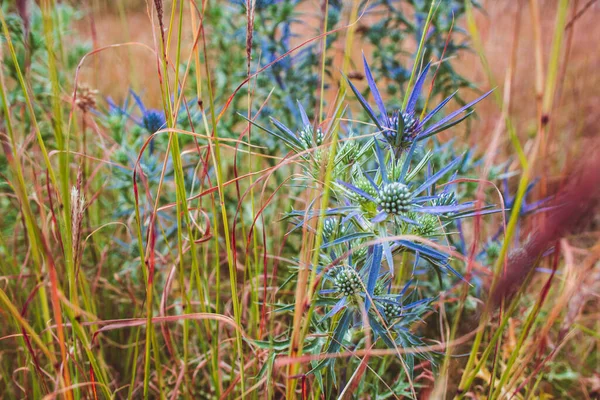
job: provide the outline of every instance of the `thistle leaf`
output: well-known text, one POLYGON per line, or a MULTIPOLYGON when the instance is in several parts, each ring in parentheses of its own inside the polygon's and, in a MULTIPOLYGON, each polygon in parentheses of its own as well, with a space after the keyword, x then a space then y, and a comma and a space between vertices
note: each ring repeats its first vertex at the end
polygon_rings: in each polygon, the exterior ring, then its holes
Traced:
POLYGON ((372 247, 372 254, 369 267, 367 273, 367 284, 366 289, 367 295, 365 301, 365 308, 368 313, 371 305, 371 300, 374 294, 374 290, 378 279, 381 266, 382 258, 382 244, 377 244, 372 247))

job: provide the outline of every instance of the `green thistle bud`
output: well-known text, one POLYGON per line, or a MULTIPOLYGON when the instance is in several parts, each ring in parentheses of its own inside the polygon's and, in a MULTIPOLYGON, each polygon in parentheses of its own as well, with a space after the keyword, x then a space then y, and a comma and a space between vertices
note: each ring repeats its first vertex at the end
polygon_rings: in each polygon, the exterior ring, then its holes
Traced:
POLYGON ((357 272, 353 268, 348 266, 344 266, 339 268, 334 279, 334 283, 337 289, 341 295, 347 296, 351 296, 356 294, 360 292, 363 286, 360 278, 357 272))
MULTIPOLYGON (((365 192, 373 197, 377 197, 377 192, 375 188, 371 185, 367 179, 362 176, 360 176, 354 180, 353 184, 359 189, 365 192)), ((362 204, 371 201, 367 199, 359 194, 354 192, 348 193, 352 200, 362 204)))
POLYGON ((386 289, 385 284, 378 280, 374 289, 373 294, 375 296, 380 296, 385 294, 386 293, 386 289))
POLYGON ((317 131, 315 137, 315 142, 317 146, 319 146, 323 144, 324 138, 324 134, 321 129, 322 128, 317 128, 317 131))
POLYGON ((500 255, 501 250, 501 246, 497 243, 496 242, 492 242, 491 244, 490 242, 486 248, 486 254, 488 258, 488 259, 493 260, 497 259, 500 255))
POLYGON ((454 192, 444 192, 446 193, 441 193, 435 201, 435 205, 440 206, 445 206, 454 204, 457 200, 454 192))
POLYGON ((129 165, 130 160, 125 150, 121 148, 119 148, 114 154, 114 158, 117 163, 121 164, 126 166, 129 165))
POLYGON ((417 221, 420 225, 415 227, 415 232, 420 236, 431 236, 435 234, 439 226, 439 222, 437 218, 433 215, 429 214, 423 214, 418 217, 417 221))
POLYGON ((358 155, 360 149, 359 144, 355 141, 346 141, 339 154, 342 156, 340 161, 344 164, 349 164, 355 162, 358 155))
POLYGON ((400 304, 394 303, 385 302, 382 304, 383 314, 383 315, 387 321, 391 321, 396 319, 400 316, 402 312, 402 308, 400 304))
POLYGON ((318 146, 322 145, 324 140, 324 134, 321 128, 317 128, 316 134, 315 135, 312 126, 307 125, 300 131, 298 135, 306 149, 314 147, 315 145, 318 146))
POLYGON ((328 218, 330 219, 325 219, 323 223, 323 236, 328 239, 329 238, 333 237, 337 230, 337 225, 338 225, 336 220, 332 218, 328 218))
POLYGON ((378 199, 378 205, 386 212, 390 214, 396 214, 408 212, 411 204, 412 195, 406 185, 398 182, 393 182, 391 183, 384 184, 380 191, 378 199))

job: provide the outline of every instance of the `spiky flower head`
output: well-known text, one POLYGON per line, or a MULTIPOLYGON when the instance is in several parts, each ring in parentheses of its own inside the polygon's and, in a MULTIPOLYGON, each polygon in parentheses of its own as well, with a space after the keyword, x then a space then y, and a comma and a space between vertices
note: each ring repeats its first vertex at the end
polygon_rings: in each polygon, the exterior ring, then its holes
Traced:
POLYGON ((333 218, 328 218, 323 221, 323 236, 327 239, 331 238, 336 233, 338 224, 336 220, 333 218))
POLYGON ((453 191, 450 191, 446 192, 440 193, 434 201, 434 204, 438 206, 447 206, 451 205, 456 204, 457 201, 455 193, 453 191))
POLYGON ((360 259, 366 257, 368 250, 368 248, 364 246, 360 248, 354 253, 354 255, 356 259, 360 259))
POLYGON ((488 244, 485 250, 487 256, 489 260, 495 260, 500 256, 501 248, 500 244, 499 243, 494 241, 488 244))
POLYGON ((403 310, 401 305, 395 302, 381 302, 383 303, 381 308, 382 308, 384 318, 388 321, 392 321, 396 319, 401 316, 403 310))
POLYGON ((421 236, 425 236, 425 237, 434 235, 439 227, 439 223, 438 218, 434 215, 424 213, 418 216, 417 222, 420 224, 415 227, 416 233, 421 236))
POLYGON ((156 132, 162 128, 166 123, 164 115, 161 111, 153 109, 148 109, 143 112, 141 123, 141 126, 145 128, 147 132, 152 134, 156 132))
POLYGON ((323 144, 324 136, 323 132, 322 132, 321 128, 317 128, 316 135, 311 125, 306 125, 298 134, 299 139, 301 140, 303 144, 306 149, 311 148, 315 146, 319 146, 323 144))
POLYGON ((377 201, 382 210, 389 214, 394 214, 405 213, 410 210, 412 195, 409 189, 405 184, 398 182, 391 182, 389 183, 385 183, 380 190, 377 201))
POLYGON ((381 280, 378 280, 373 291, 373 295, 376 296, 380 296, 384 295, 387 291, 385 282, 381 280))
POLYGON ((386 128, 382 133, 386 141, 390 144, 403 149, 407 149, 410 145, 418 133, 420 127, 418 118, 414 114, 414 112, 403 112, 399 110, 395 110, 386 120, 384 118, 385 128, 386 128))
POLYGON ((351 164, 355 162, 359 154, 360 150, 360 146, 358 142, 354 140, 346 140, 343 145, 339 152, 341 156, 340 159, 344 164, 351 164))
POLYGON ((363 212, 363 217, 370 218, 372 222, 378 223, 386 221, 395 221, 394 217, 388 220, 388 216, 393 215, 406 222, 413 225, 419 225, 415 220, 415 214, 424 214, 440 215, 446 218, 455 218, 459 213, 473 208, 474 202, 469 202, 458 204, 454 199, 452 192, 448 191, 440 195, 430 196, 435 184, 458 165, 462 158, 460 155, 438 171, 431 175, 427 175, 424 181, 418 185, 414 185, 412 181, 415 175, 414 170, 408 174, 412 151, 408 155, 401 165, 392 164, 392 170, 388 169, 383 153, 380 148, 376 146, 378 173, 372 178, 366 172, 356 171, 353 185, 338 179, 337 183, 349 194, 349 200, 364 199, 358 202, 359 210, 363 212), (362 187, 358 187, 356 176, 363 177, 368 182, 362 187), (435 200, 451 204, 445 205, 437 204, 435 200), (377 195, 371 194, 374 189, 377 195), (381 179, 381 183, 375 182, 381 179), (426 192, 426 196, 420 195, 426 192))
MULTIPOLYGON (((270 118, 273 125, 282 133, 275 136, 284 141, 286 145, 296 152, 299 153, 317 146, 321 146, 324 142, 326 133, 319 126, 315 130, 304 108, 299 101, 297 102, 300 115, 302 120, 302 124, 300 129, 295 131, 289 128, 273 117, 270 118)), ((252 121, 250 122, 268 133, 269 129, 264 128, 252 121)))
MULTIPOLYGON (((365 178, 361 178, 355 181, 355 183, 356 187, 368 194, 374 197, 374 196, 378 195, 376 190, 365 178)), ((358 193, 353 193, 353 198, 357 200, 358 202, 362 202, 369 201, 369 199, 365 198, 365 197, 358 193)))
POLYGON ((321 129, 322 128, 317 128, 317 130, 315 140, 317 146, 319 146, 323 144, 324 139, 324 135, 321 129))
POLYGON ((364 204, 372 201, 372 197, 373 198, 377 197, 377 190, 369 181, 364 175, 362 170, 359 165, 354 165, 352 169, 352 174, 353 178, 352 180, 353 186, 359 189, 359 191, 348 191, 350 199, 355 202, 360 204, 364 204), (370 197, 365 197, 364 194, 365 194, 370 197))
POLYGON ((348 266, 338 267, 334 280, 334 284, 337 290, 341 295, 346 296, 352 296, 359 293, 362 290, 363 286, 361 279, 357 272, 352 267, 348 266))
POLYGON ((153 134, 159 130, 163 128, 166 123, 166 119, 164 114, 162 111, 155 109, 150 109, 146 108, 141 99, 133 90, 129 90, 139 108, 142 114, 141 119, 136 121, 138 125, 145 129, 148 133, 153 134))
POLYGON ((415 116, 417 104, 431 64, 427 64, 419 75, 404 104, 402 109, 395 110, 391 114, 387 111, 383 101, 365 57, 363 56, 365 74, 371 93, 375 100, 377 107, 377 112, 373 109, 352 82, 348 80, 349 85, 363 107, 382 135, 384 140, 397 156, 409 147, 412 143, 424 140, 459 123, 470 115, 470 111, 463 115, 468 109, 489 95, 491 91, 468 104, 442 118, 438 122, 429 123, 436 114, 451 100, 455 93, 448 97, 420 120, 415 116))

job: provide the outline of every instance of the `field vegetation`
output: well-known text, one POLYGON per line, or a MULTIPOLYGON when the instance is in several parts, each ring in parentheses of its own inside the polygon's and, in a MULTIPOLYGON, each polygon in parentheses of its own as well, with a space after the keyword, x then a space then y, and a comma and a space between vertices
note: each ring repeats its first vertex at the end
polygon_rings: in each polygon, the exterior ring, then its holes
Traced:
POLYGON ((599 234, 600 163, 597 154, 600 119, 600 3, 594 0, 231 0, 14 1, 0 3, 0 398, 55 399, 597 399, 600 395, 600 249, 599 234))

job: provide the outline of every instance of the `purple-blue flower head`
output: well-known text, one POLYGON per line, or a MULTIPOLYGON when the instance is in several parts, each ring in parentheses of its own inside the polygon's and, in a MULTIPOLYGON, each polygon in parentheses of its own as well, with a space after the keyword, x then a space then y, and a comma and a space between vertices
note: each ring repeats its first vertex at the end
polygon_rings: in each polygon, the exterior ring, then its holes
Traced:
POLYGON ((146 109, 143 113, 140 125, 146 129, 150 133, 154 133, 161 129, 166 123, 164 115, 161 111, 154 109, 146 109))
POLYGON ((149 109, 145 107, 140 97, 132 90, 130 91, 142 114, 141 119, 133 119, 140 127, 145 128, 148 133, 153 134, 164 127, 166 123, 166 119, 164 114, 162 111, 155 109, 149 109))
POLYGON ((383 101, 365 57, 363 56, 365 75, 371 92, 377 106, 377 112, 373 109, 355 86, 347 79, 349 85, 364 109, 380 131, 383 139, 394 151, 398 155, 409 148, 414 141, 418 142, 428 138, 459 123, 469 116, 472 112, 461 115, 468 109, 489 95, 490 91, 473 101, 433 123, 429 123, 453 97, 456 93, 451 94, 430 112, 421 119, 415 109, 431 64, 427 64, 418 77, 409 97, 405 108, 388 112, 383 101))

